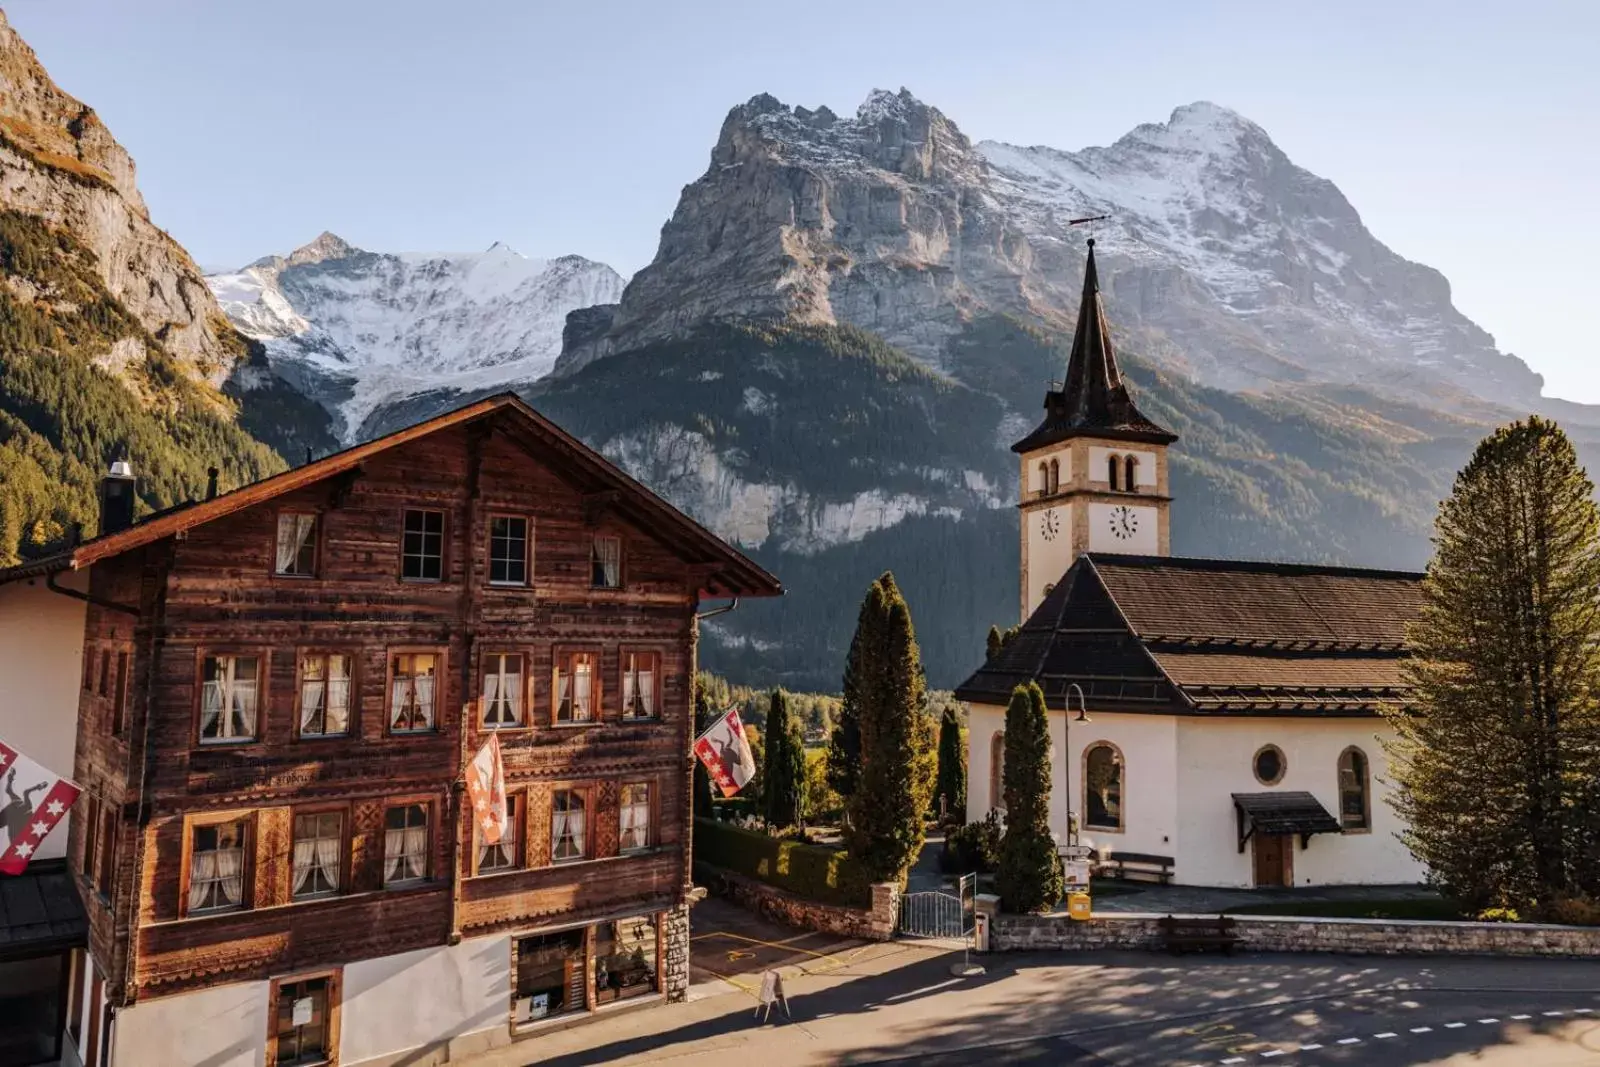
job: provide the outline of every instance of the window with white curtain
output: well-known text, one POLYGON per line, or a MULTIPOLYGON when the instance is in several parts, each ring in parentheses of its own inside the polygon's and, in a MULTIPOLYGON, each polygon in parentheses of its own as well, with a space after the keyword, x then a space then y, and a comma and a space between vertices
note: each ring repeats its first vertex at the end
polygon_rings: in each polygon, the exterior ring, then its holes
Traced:
POLYGON ((477 845, 477 873, 520 868, 522 864, 521 844, 522 800, 519 795, 511 794, 506 797, 506 822, 498 842, 490 845, 482 839, 481 826, 475 830, 477 845))
POLYGON ((200 731, 200 743, 224 743, 254 740, 256 735, 257 709, 259 682, 259 658, 252 656, 205 656, 202 669, 202 697, 200 731))
POLYGON ((351 685, 351 659, 348 655, 333 653, 311 653, 303 655, 300 662, 300 702, 299 733, 304 737, 339 736, 349 731, 351 685))
POLYGON ((432 653, 400 653, 392 656, 390 686, 390 732, 419 732, 434 730, 435 690, 439 656, 432 653))
POLYGON ((643 719, 656 717, 657 712, 657 682, 659 675, 659 656, 655 653, 639 653, 627 652, 622 654, 623 668, 623 700, 622 717, 628 719, 643 719))
POLYGON ((197 826, 192 828, 191 851, 187 905, 187 914, 194 914, 237 909, 244 907, 246 825, 242 820, 197 826))
POLYGON ((524 658, 521 654, 489 653, 484 656, 482 705, 483 727, 492 729, 519 726, 522 722, 524 658))
POLYGON ((585 801, 583 794, 577 790, 556 790, 552 798, 552 859, 556 862, 583 859, 586 855, 585 801))
POLYGON ((389 807, 385 816, 385 855, 384 886, 397 886, 424 880, 428 877, 429 829, 429 809, 421 803, 389 807))
POLYGON ((292 893, 295 900, 335 895, 340 891, 344 850, 343 815, 340 811, 295 816, 293 830, 292 893))
POLYGON ((316 531, 317 515, 308 513, 283 512, 278 515, 275 560, 275 573, 280 576, 311 577, 315 575, 316 553, 316 531))
POLYGON ((621 540, 617 536, 602 536, 594 537, 592 555, 592 585, 597 588, 621 588, 621 540))
POLYGON ((651 846, 651 786, 647 781, 622 785, 619 807, 619 848, 623 852, 645 849, 651 846))
POLYGON ((558 656, 554 674, 553 696, 555 709, 554 718, 557 723, 577 723, 593 721, 598 705, 598 684, 597 679, 598 655, 586 652, 573 652, 558 656))

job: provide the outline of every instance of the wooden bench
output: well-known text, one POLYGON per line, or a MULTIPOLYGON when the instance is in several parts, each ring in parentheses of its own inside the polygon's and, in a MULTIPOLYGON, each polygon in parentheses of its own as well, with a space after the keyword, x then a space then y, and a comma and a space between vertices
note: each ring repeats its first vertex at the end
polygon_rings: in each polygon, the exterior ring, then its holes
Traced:
POLYGON ((1228 916, 1177 917, 1169 914, 1158 921, 1166 948, 1175 955, 1188 951, 1204 951, 1210 949, 1219 949, 1230 956, 1234 946, 1240 939, 1238 934, 1234 932, 1235 920, 1228 916))
POLYGON ((1169 884, 1173 874, 1175 862, 1173 857, 1127 852, 1111 852, 1106 859, 1100 861, 1097 866, 1097 872, 1100 876, 1133 881, 1156 881, 1163 885, 1169 884))

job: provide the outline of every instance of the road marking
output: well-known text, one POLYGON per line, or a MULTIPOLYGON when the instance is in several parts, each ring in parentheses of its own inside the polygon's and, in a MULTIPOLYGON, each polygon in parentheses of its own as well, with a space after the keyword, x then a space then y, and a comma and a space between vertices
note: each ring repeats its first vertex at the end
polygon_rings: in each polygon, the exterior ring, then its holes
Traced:
POLYGON ((892 1002, 912 997, 918 996, 955 985, 962 984, 963 978, 952 978, 945 981, 885 998, 885 1002, 892 1002))
POLYGON ((1390 1039, 1399 1036, 1394 1032, 1383 1032, 1373 1035, 1375 1039, 1390 1039))
POLYGON ((1467 1024, 1463 1022, 1453 1022, 1445 1024, 1445 1028, 1449 1029, 1464 1028, 1467 1024))
POLYGON ((1312 1051, 1320 1049, 1324 1047, 1322 1044, 1316 1043, 1311 1043, 1309 1044, 1303 1044, 1299 1046, 1299 1051, 1312 1051))
POLYGON ((1498 1018, 1483 1018, 1476 1020, 1481 1024, 1494 1024, 1500 1021, 1498 1018))
POLYGON ((1338 1039, 1337 1044, 1344 1045, 1348 1045, 1360 1043, 1361 1039, 1357 1037, 1338 1039))
POLYGON ((1225 1065, 1245 1062, 1245 1057, 1241 1056, 1236 1056, 1220 1060, 1220 1062, 1225 1065))
POLYGON ((1556 1017, 1563 1016, 1566 1012, 1558 1010, 1554 1010, 1552 1011, 1547 1011, 1543 1012, 1543 1015, 1549 1017, 1556 1017))
POLYGON ((1271 1058, 1281 1056, 1286 1054, 1287 1050, 1272 1050, 1261 1053, 1262 1058, 1271 1058))
POLYGON ((1589 1008, 1578 1008, 1573 1011, 1578 1014, 1589 1014, 1593 1012, 1593 1009, 1589 1008))
POLYGON ((1418 1034, 1431 1032, 1433 1028, 1428 1026, 1420 1026, 1409 1029, 1411 1033, 1418 1034))
POLYGON ((1509 1017, 1511 1019, 1517 1021, 1526 1020, 1531 1018, 1531 1015, 1527 1014, 1517 1014, 1509 1017))

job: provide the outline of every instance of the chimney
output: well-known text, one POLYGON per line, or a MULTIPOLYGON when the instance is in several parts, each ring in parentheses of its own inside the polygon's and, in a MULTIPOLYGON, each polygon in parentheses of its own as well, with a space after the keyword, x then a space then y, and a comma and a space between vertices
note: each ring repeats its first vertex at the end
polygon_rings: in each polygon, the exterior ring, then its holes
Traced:
POLYGON ((206 495, 206 499, 210 500, 216 497, 218 493, 218 486, 219 470, 215 466, 208 468, 208 481, 206 495))
POLYGON ((125 530, 133 525, 136 494, 136 480, 130 464, 122 459, 113 463, 108 474, 102 480, 100 494, 100 511, 99 534, 103 536, 125 530))

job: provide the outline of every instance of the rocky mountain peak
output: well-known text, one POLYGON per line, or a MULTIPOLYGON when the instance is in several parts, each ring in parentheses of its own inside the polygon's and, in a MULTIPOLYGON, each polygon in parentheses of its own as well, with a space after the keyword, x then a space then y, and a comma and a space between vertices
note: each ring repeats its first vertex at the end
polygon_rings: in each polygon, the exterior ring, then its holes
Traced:
POLYGON ((284 261, 289 266, 298 266, 348 258, 360 254, 361 250, 350 244, 330 231, 324 231, 311 241, 294 250, 284 261))

